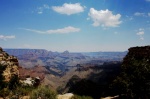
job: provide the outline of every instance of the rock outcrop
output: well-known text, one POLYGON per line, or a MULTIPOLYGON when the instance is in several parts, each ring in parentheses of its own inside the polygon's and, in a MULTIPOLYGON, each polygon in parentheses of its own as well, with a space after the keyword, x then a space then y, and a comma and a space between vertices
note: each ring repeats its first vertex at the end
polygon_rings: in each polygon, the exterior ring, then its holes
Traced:
POLYGON ((13 77, 15 75, 19 76, 19 72, 18 67, 19 65, 17 57, 13 56, 11 56, 4 51, 3 50, 0 46, 0 63, 2 66, 6 66, 6 67, 2 74, 4 76, 4 80, 5 82, 9 82, 12 76, 13 77))
POLYGON ((57 99, 70 99, 75 95, 71 93, 65 93, 67 94, 59 95, 58 94, 57 99))
POLYGON ((146 59, 145 61, 150 61, 150 46, 144 46, 142 47, 133 47, 128 49, 129 51, 125 58, 124 57, 123 65, 129 65, 129 63, 130 63, 134 60, 138 60, 136 61, 146 59))
POLYGON ((19 78, 22 80, 27 78, 30 77, 34 78, 39 77, 41 81, 42 80, 43 80, 46 74, 49 74, 49 71, 43 66, 36 66, 32 68, 27 68, 19 67, 19 78))
POLYGON ((122 69, 121 73, 114 81, 112 85, 113 85, 112 89, 111 94, 113 93, 113 95, 120 95, 122 99, 122 97, 124 97, 123 99, 149 99, 150 97, 150 76, 149 78, 150 72, 150 46, 142 46, 140 47, 135 47, 129 48, 128 54, 126 55, 124 59, 121 67, 122 69))

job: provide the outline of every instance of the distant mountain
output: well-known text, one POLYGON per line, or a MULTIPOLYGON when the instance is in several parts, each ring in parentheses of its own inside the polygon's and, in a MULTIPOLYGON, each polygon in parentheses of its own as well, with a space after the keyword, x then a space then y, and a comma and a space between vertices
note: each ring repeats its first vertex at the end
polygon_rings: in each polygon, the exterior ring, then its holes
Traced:
POLYGON ((28 55, 32 55, 40 57, 44 57, 53 56, 57 55, 57 52, 54 52, 48 51, 44 49, 4 49, 5 51, 12 55, 17 56, 28 55))
POLYGON ((47 66, 52 69, 59 70, 63 72, 74 67, 78 64, 85 65, 101 65, 105 62, 112 61, 122 61, 123 57, 125 56, 127 52, 96 52, 76 53, 72 53, 68 51, 65 51, 61 53, 60 52, 56 52, 48 51, 44 49, 4 49, 6 52, 12 55, 17 56, 19 63, 22 67, 29 68, 33 67, 37 65, 43 66, 47 66))
POLYGON ((107 59, 118 60, 116 61, 121 60, 123 59, 123 56, 124 58, 127 53, 127 51, 123 51, 125 52, 88 52, 82 53, 83 55, 93 57, 91 58, 96 58, 107 59))

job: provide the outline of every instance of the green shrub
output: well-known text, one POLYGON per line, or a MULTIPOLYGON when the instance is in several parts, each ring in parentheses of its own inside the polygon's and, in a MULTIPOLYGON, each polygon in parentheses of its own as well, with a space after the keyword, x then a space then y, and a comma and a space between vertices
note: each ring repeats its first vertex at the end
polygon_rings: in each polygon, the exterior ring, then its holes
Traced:
POLYGON ((32 99, 36 99, 41 97, 43 99, 56 99, 56 94, 57 96, 56 92, 55 92, 51 90, 47 87, 43 86, 39 86, 38 88, 33 90, 30 95, 30 98, 32 99))
POLYGON ((3 72, 6 68, 7 67, 0 64, 0 90, 1 90, 6 87, 7 84, 4 82, 5 78, 4 80, 3 72))
POLYGON ((11 90, 13 90, 17 88, 18 85, 19 87, 20 82, 19 84, 19 79, 18 75, 13 75, 8 83, 8 88, 11 90))
POLYGON ((22 86, 17 86, 17 88, 13 90, 13 93, 14 95, 17 94, 20 96, 25 96, 30 94, 34 89, 33 87, 29 86, 24 86, 26 87, 22 86))
POLYGON ((118 95, 117 94, 126 96, 127 98, 134 99, 149 99, 150 97, 150 76, 149 78, 150 72, 150 62, 146 60, 150 60, 148 59, 142 59, 138 60, 133 57, 134 58, 129 58, 127 63, 126 65, 125 62, 122 66, 122 71, 120 75, 115 79, 110 87, 112 88, 112 93, 114 93, 114 95, 118 95))
POLYGON ((10 91, 8 88, 2 88, 4 89, 0 90, 0 95, 1 97, 5 97, 9 95, 10 91))

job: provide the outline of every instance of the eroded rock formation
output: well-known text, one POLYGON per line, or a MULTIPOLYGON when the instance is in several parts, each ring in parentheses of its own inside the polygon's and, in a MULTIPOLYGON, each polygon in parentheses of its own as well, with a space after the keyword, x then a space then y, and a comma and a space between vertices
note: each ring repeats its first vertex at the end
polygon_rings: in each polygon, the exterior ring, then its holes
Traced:
POLYGON ((4 80, 5 82, 9 82, 12 76, 13 77, 15 75, 19 76, 17 75, 19 75, 18 65, 19 67, 18 59, 14 56, 12 56, 8 54, 4 51, 3 50, 0 46, 0 63, 2 66, 6 66, 6 67, 2 74, 4 76, 4 80))

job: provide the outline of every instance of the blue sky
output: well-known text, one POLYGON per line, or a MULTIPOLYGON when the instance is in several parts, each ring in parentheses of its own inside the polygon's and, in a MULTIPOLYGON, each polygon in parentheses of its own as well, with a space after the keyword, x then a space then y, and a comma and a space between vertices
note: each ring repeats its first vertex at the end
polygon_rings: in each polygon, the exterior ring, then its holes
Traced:
POLYGON ((107 51, 126 51, 129 47, 150 45, 150 38, 149 40, 150 35, 149 30, 150 32, 150 0, 0 0, 0 46, 4 48, 21 48, 44 49, 62 52, 66 50, 73 52, 84 52, 107 51))

